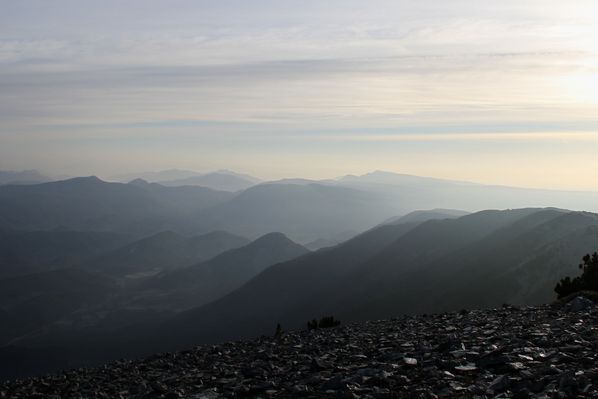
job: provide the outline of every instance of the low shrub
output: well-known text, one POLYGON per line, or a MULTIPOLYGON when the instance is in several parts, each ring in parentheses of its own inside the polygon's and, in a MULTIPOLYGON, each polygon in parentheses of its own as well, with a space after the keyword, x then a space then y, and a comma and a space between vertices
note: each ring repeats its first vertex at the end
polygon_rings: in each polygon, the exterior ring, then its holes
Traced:
POLYGON ((312 320, 307 322, 307 328, 308 330, 312 330, 322 328, 330 328, 335 327, 340 325, 342 323, 338 320, 335 320, 333 316, 325 316, 320 319, 319 322, 315 319, 312 320))

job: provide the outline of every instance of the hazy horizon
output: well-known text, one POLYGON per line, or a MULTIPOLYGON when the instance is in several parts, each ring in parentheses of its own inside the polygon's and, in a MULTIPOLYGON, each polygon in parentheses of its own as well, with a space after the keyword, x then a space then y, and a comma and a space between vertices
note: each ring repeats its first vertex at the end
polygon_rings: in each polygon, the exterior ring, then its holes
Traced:
MULTIPOLYGON (((195 176, 217 174, 230 174, 249 179, 258 179, 252 184, 257 184, 284 181, 288 180, 289 182, 302 180, 325 183, 342 179, 346 177, 361 177, 378 173, 399 175, 450 182, 470 184, 483 186, 538 190, 543 191, 591 193, 598 192, 598 189, 578 189, 567 187, 504 184, 485 181, 478 181, 426 175, 418 175, 397 171, 376 169, 357 173, 350 171, 337 175, 331 175, 322 177, 299 175, 273 175, 273 177, 267 177, 247 173, 242 170, 233 170, 228 168, 199 170, 172 168, 157 170, 141 170, 114 174, 88 173, 72 174, 68 175, 30 168, 21 170, 0 169, 0 172, 17 173, 36 172, 52 181, 66 180, 75 178, 96 177, 103 181, 112 182, 128 183, 135 179, 140 179, 155 183, 182 182, 189 176, 175 177, 171 176, 161 178, 157 177, 149 178, 143 175, 158 175, 171 172, 191 173, 195 176)), ((551 207, 549 203, 536 205, 540 207, 544 206, 551 207)))
POLYGON ((362 174, 376 170, 500 185, 557 189, 598 190, 598 46, 598 5, 590 0, 566 4, 557 1, 511 0, 490 4, 473 1, 329 1, 182 1, 81 2, 62 0, 51 2, 25 0, 2 4, 0 16, 0 169, 22 170, 34 168, 54 174, 110 176, 123 173, 175 168, 203 171, 231 169, 269 180, 290 177, 321 179, 347 174, 362 174))

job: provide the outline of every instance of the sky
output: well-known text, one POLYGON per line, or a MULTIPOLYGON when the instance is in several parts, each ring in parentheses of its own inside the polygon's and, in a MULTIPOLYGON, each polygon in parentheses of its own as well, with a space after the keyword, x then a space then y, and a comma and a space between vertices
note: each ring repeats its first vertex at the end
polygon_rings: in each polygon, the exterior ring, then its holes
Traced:
POLYGON ((380 170, 505 185, 598 191, 598 3, 594 0, 504 0, 497 2, 474 0, 276 0, 51 0, 4 0, 0 2, 0 169, 37 169, 56 174, 108 176, 121 173, 177 168, 201 171, 231 169, 269 179, 288 177, 323 178, 380 170))

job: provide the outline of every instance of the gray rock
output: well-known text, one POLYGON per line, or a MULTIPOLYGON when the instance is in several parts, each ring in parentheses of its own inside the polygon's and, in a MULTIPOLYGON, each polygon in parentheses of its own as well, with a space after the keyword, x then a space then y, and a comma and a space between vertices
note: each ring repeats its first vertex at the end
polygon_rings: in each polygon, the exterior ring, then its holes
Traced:
POLYGON ((577 312, 586 310, 594 306, 594 302, 587 298, 581 296, 577 296, 567 303, 564 307, 566 311, 573 312, 577 312))
POLYGON ((202 346, 176 353, 159 354, 141 360, 115 362, 93 369, 78 369, 59 374, 0 383, 0 399, 15 398, 171 398, 213 399, 223 397, 317 397, 326 396, 342 398, 474 397, 533 398, 598 397, 598 363, 595 326, 598 322, 597 306, 581 300, 581 311, 573 304, 568 307, 505 308, 402 318, 346 325, 341 328, 314 332, 288 331, 283 336, 209 346, 202 346))

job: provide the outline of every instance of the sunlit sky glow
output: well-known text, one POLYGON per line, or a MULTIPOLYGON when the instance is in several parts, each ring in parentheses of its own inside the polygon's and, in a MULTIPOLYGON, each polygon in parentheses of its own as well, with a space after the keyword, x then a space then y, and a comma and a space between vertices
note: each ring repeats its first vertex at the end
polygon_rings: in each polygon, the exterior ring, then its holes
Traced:
POLYGON ((293 177, 324 178, 379 169, 405 173, 509 185, 598 190, 598 1, 506 0, 495 2, 475 0, 297 1, 107 0, 11 0, 0 2, 0 169, 39 169, 60 174, 109 176, 117 173, 175 168, 203 171, 228 168, 267 178, 293 177))

